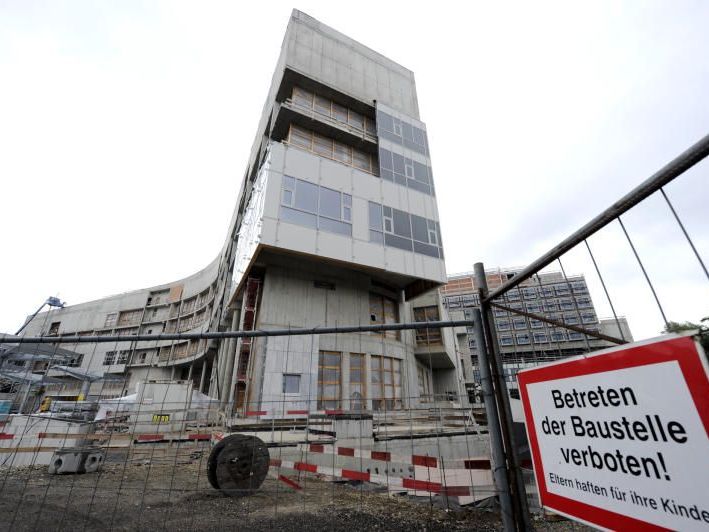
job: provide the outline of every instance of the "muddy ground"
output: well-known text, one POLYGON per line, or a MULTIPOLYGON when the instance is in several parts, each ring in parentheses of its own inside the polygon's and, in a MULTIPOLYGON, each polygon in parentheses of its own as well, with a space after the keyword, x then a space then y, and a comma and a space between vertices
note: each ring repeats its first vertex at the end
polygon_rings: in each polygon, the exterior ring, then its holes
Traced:
MULTIPOLYGON (((204 457, 189 463, 156 463, 138 462, 106 465, 100 473, 77 475, 48 475, 46 465, 9 470, 0 468, 0 531, 53 530, 77 531, 84 530, 152 530, 186 531, 229 530, 267 531, 278 530, 298 532, 313 531, 353 531, 366 530, 419 531, 498 530, 502 527, 494 512, 478 509, 461 508, 438 498, 416 498, 379 492, 365 485, 339 484, 304 476, 297 479, 303 489, 295 490, 275 478, 267 478, 258 493, 244 498, 228 498, 208 485, 204 457)), ((539 530, 588 530, 567 521, 550 521, 542 519, 534 521, 539 530)))

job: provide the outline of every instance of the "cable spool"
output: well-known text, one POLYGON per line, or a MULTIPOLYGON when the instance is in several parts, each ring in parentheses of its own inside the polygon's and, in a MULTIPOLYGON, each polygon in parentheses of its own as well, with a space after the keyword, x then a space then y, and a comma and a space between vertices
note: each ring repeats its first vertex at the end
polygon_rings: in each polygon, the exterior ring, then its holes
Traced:
POLYGON ((241 497, 250 495, 257 491, 263 482, 269 470, 270 455, 267 447, 264 442, 257 437, 239 434, 234 434, 224 438, 212 448, 207 464, 208 479, 211 486, 232 497, 241 497))

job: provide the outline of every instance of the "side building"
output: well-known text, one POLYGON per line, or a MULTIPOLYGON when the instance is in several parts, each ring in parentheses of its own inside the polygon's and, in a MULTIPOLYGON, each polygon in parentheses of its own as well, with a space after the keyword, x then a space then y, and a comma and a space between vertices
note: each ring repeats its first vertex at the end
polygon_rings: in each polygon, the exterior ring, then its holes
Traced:
MULTIPOLYGON (((583 275, 565 275, 560 272, 543 272, 524 282, 504 295, 499 304, 512 309, 537 315, 552 320, 628 341, 632 341, 632 336, 625 317, 599 319, 583 275)), ((512 389, 516 388, 516 374, 518 370, 538 364, 613 346, 611 342, 590 337, 582 333, 560 327, 520 314, 494 308, 495 326, 508 387, 512 389)), ((439 290, 451 319, 472 319, 472 308, 480 308, 478 290, 472 273, 449 275, 448 283, 439 290)), ((463 374, 470 400, 474 401, 479 391, 480 376, 477 366, 477 351, 472 329, 459 327, 455 331, 462 352, 463 374)), ((487 284, 491 290, 501 285, 515 275, 520 270, 499 268, 486 271, 487 284)))
MULTIPOLYGON (((274 416, 287 410, 366 409, 399 409, 437 400, 466 397, 453 332, 412 331, 280 337, 250 339, 173 341, 160 339, 160 333, 292 328, 405 322, 436 312, 439 317, 446 315, 436 289, 446 282, 444 255, 426 127, 420 119, 414 73, 299 11, 293 11, 255 138, 223 249, 208 267, 188 279, 40 314, 24 329, 27 335, 155 334, 155 341, 68 345, 85 356, 79 366, 89 372, 111 372, 126 377, 121 390, 131 390, 137 381, 155 379, 191 379, 198 389, 220 400, 224 409, 239 414, 258 410, 274 416)), ((103 390, 97 382, 90 393, 101 396, 103 390)))

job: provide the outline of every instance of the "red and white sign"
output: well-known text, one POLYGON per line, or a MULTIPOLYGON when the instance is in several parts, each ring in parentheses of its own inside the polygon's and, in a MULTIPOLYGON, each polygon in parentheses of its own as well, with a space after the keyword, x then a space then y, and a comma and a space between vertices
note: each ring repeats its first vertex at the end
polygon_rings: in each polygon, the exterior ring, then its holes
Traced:
POLYGON ((541 504, 550 510, 600 528, 618 530, 656 529, 691 530, 709 530, 709 370, 705 353, 691 336, 672 336, 623 346, 518 372, 518 379, 541 504))

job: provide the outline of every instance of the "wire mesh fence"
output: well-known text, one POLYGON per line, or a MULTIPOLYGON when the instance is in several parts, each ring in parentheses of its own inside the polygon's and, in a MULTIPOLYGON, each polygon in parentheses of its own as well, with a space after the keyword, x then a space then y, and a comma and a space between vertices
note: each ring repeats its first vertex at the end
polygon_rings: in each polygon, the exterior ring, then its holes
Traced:
MULTIPOLYGON (((13 370, 4 369, 4 400, 9 412, 0 423, 0 488, 4 530, 65 529, 218 529, 247 525, 253 528, 333 529, 351 521, 359 526, 395 529, 408 526, 451 529, 499 525, 497 514, 481 508, 496 508, 486 415, 481 403, 470 404, 456 368, 458 354, 442 352, 439 327, 428 329, 419 324, 398 324, 390 331, 336 332, 287 335, 272 331, 268 337, 252 339, 269 360, 260 375, 254 371, 245 394, 229 402, 210 396, 202 372, 185 368, 186 379, 153 378, 150 367, 136 380, 129 373, 96 375, 70 365, 81 350, 83 368, 101 366, 108 352, 118 352, 135 341, 120 337, 98 343, 53 337, 54 344, 40 344, 27 337, 3 344, 5 364, 24 361, 13 370), (367 352, 367 341, 394 346, 397 327, 418 328, 420 345, 416 357, 407 357, 393 349, 389 356, 367 352), (445 356, 452 368, 436 370, 445 356)), ((154 376, 163 376, 156 362, 154 376)))

